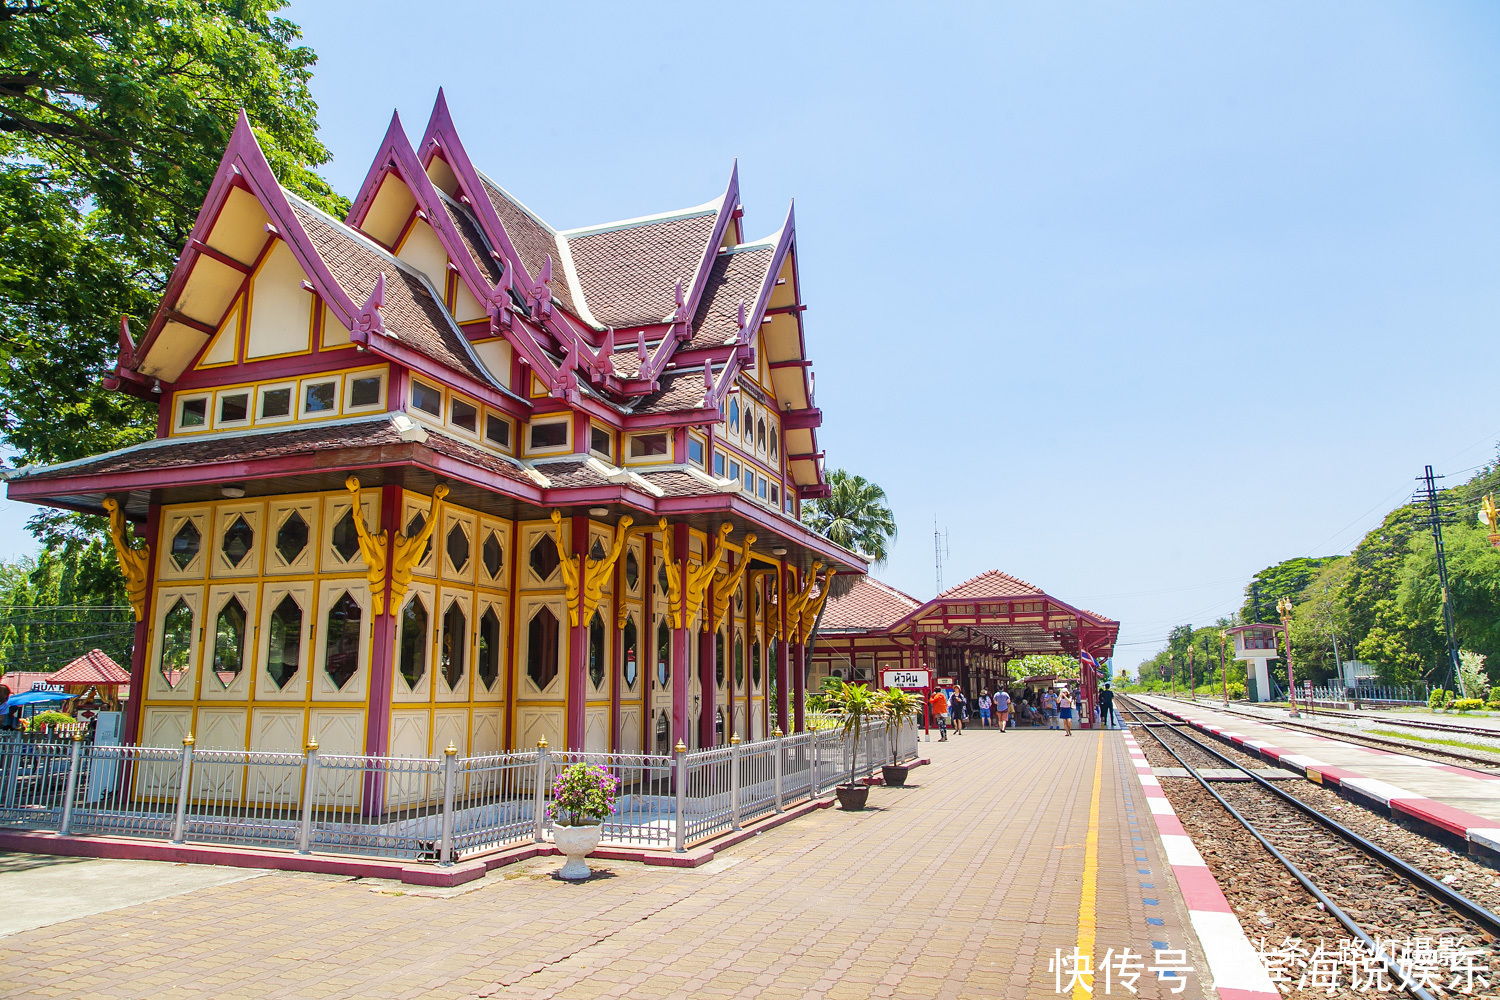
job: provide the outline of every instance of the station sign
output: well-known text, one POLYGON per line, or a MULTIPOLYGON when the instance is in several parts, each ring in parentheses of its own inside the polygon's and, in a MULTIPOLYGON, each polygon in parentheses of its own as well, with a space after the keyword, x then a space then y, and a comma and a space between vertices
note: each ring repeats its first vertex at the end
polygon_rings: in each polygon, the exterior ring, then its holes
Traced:
POLYGON ((924 689, 931 686, 931 672, 926 669, 887 669, 882 672, 882 686, 886 688, 915 689, 924 689))

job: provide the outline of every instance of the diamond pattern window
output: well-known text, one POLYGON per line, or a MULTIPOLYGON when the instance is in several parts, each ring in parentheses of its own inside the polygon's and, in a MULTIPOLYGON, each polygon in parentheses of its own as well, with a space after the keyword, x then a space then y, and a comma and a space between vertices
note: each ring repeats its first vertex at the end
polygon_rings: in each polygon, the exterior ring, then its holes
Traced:
POLYGON ((743 638, 737 636, 734 647, 734 668, 735 686, 738 690, 744 687, 744 675, 745 667, 743 638))
POLYGON ((634 549, 627 552, 625 563, 625 576, 628 587, 633 591, 637 587, 639 580, 639 562, 635 556, 634 549))
POLYGON ((300 665, 300 647, 303 613, 302 608, 291 595, 286 594, 271 615, 267 660, 267 672, 280 690, 284 689, 297 673, 300 665))
POLYGON ((589 556, 596 561, 601 561, 607 556, 603 545, 600 539, 596 537, 593 540, 589 552, 589 556))
POLYGON ((724 635, 722 631, 715 634, 714 653, 715 679, 716 687, 723 688, 726 672, 725 656, 726 652, 724 635))
POLYGON ((165 616, 163 622, 159 670, 171 689, 175 689, 188 672, 190 652, 194 636, 194 615, 191 608, 183 598, 179 597, 165 616))
POLYGON ((757 420, 756 430, 757 434, 757 447, 761 450, 765 450, 767 443, 766 425, 764 419, 757 420))
POLYGON ((635 620, 633 616, 627 618, 622 634, 623 657, 622 668, 622 678, 627 689, 634 690, 638 678, 638 636, 635 620))
POLYGON ((341 691, 358 670, 362 609, 349 592, 345 591, 328 611, 325 633, 325 655, 324 670, 337 688, 341 691))
POLYGON ((656 753, 660 755, 667 755, 671 749, 669 716, 664 709, 658 716, 655 733, 656 753))
MULTIPOLYGON (((405 532, 408 538, 414 538, 425 528, 425 514, 418 510, 408 522, 405 532)), ((432 552, 433 544, 430 536, 422 556, 417 562, 424 564, 432 552)))
POLYGON ((558 641, 559 625, 558 620, 548 607, 542 607, 532 617, 528 626, 527 674, 539 690, 544 690, 556 678, 558 666, 558 641))
POLYGON ((335 524, 331 534, 331 543, 334 550, 345 562, 352 561, 359 551, 358 531, 354 521, 353 507, 345 510, 343 514, 335 524))
POLYGON ((230 566, 237 568, 249 553, 254 541, 254 532, 243 516, 238 516, 225 532, 222 543, 222 551, 230 566))
POLYGON ((556 572, 560 561, 558 550, 550 534, 543 534, 531 548, 529 559, 530 565, 533 571, 540 580, 546 581, 556 572))
POLYGON ((403 609, 401 619, 401 633, 399 647, 399 670, 409 689, 415 689, 425 675, 427 642, 428 612, 420 596, 414 596, 403 609))
POLYGON ((470 552, 470 541, 461 523, 454 523, 447 536, 445 548, 451 565, 454 571, 460 573, 464 571, 469 560, 470 552))
POLYGON ((738 434, 739 426, 740 406, 737 399, 731 399, 728 414, 728 427, 736 434, 738 434))
POLYGON ((589 626, 588 674, 593 688, 597 690, 602 686, 605 675, 605 627, 601 616, 596 609, 589 626))
POLYGON ((668 591, 668 579, 664 563, 658 563, 657 580, 658 592, 664 596, 668 591))
POLYGON ((503 549, 495 532, 491 531, 487 535, 481 551, 482 563, 488 576, 492 579, 498 578, 503 568, 503 549))
POLYGON ((468 632, 466 616, 458 602, 453 600, 443 616, 443 631, 440 650, 440 671, 450 690, 456 690, 462 682, 466 665, 466 651, 468 632))
POLYGON ((246 618, 246 612, 239 599, 232 596, 220 611, 216 621, 214 648, 213 673, 223 688, 227 689, 242 671, 246 618))
POLYGON ((752 684, 757 688, 760 686, 762 678, 762 666, 761 645, 758 639, 751 644, 751 670, 752 684))
POLYGON ((171 558, 180 570, 186 570, 200 550, 202 538, 201 533, 192 520, 183 523, 173 536, 170 552, 171 558))
POLYGON ((300 555, 307 545, 309 534, 309 528, 304 518, 297 511, 293 511, 282 523, 277 533, 276 546, 277 551, 285 563, 290 564, 300 555))
POLYGON ((670 649, 671 639, 670 630, 664 617, 659 623, 657 633, 657 651, 658 661, 656 670, 658 687, 665 689, 670 679, 670 649))
POLYGON ((481 617, 478 641, 477 674, 487 690, 492 690, 498 677, 501 641, 499 619, 492 608, 487 608, 481 617))

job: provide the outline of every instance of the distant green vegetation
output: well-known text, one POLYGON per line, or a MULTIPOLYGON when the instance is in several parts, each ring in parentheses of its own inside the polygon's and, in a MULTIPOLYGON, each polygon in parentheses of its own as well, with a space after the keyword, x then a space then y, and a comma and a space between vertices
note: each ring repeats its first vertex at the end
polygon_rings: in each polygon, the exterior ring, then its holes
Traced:
MULTIPOLYGON (((1322 683, 1338 675, 1333 649, 1335 636, 1341 658, 1374 664, 1381 683, 1401 685, 1421 681, 1443 686, 1449 682, 1438 575, 1432 538, 1416 510, 1404 505, 1390 512, 1347 556, 1296 557, 1265 568, 1248 581, 1241 610, 1206 627, 1179 626, 1171 631, 1166 647, 1139 665, 1140 686, 1184 689, 1188 676, 1188 650, 1193 650, 1195 681, 1217 691, 1221 632, 1232 625, 1278 621, 1276 604, 1283 596, 1293 600, 1292 645, 1296 678, 1322 683)), ((1442 493, 1463 516, 1443 528, 1458 647, 1466 652, 1464 689, 1469 698, 1485 698, 1492 684, 1500 683, 1500 554, 1488 541, 1489 528, 1479 522, 1480 501, 1485 494, 1500 491, 1500 461, 1498 457, 1467 481, 1442 493)), ((1230 682, 1244 682, 1244 666, 1230 659, 1228 669, 1230 682)), ((1271 665, 1277 684, 1286 685, 1286 668, 1279 659, 1271 665)))

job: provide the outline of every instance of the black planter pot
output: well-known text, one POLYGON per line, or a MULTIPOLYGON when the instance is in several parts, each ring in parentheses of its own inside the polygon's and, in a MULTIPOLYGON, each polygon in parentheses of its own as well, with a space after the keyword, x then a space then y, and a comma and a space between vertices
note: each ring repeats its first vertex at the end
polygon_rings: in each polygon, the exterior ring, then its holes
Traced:
POLYGON ((904 787, 910 768, 904 765, 882 765, 882 775, 885 785, 889 787, 904 787))
POLYGON ((869 785, 838 785, 835 790, 841 808, 847 811, 858 811, 865 808, 869 793, 869 785))

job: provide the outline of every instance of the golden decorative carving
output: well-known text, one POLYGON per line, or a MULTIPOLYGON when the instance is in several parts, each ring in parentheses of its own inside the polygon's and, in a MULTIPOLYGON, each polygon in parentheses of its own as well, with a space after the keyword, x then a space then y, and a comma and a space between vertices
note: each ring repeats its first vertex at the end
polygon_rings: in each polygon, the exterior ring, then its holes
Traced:
POLYGON ((584 564, 581 605, 581 617, 586 622, 590 621, 593 613, 602 600, 602 588, 624 550, 633 520, 629 515, 621 517, 616 527, 615 538, 611 551, 601 561, 586 556, 584 564))
POLYGON ((110 496, 103 500, 103 508, 108 512, 110 523, 110 535, 117 557, 118 564, 125 579, 128 596, 137 622, 143 621, 149 596, 148 550, 143 547, 138 548, 132 545, 126 534, 126 521, 117 501, 110 496))
MULTIPOLYGON (((758 617, 754 615, 752 604, 751 625, 753 637, 765 644, 767 637, 767 619, 770 614, 770 593, 768 588, 761 606, 761 613, 758 617)), ((759 580, 776 577, 778 571, 770 569, 761 569, 753 571, 748 574, 750 598, 753 602, 759 580)))
POLYGON ((391 558, 391 582, 392 610, 399 606, 411 583, 413 572, 425 552, 426 546, 440 521, 443 499, 449 492, 448 486, 439 484, 434 490, 429 510, 422 528, 415 537, 408 537, 403 531, 392 529, 390 533, 393 551, 391 558))
POLYGON ((822 561, 815 561, 806 577, 804 586, 800 591, 789 594, 782 616, 778 637, 783 641, 791 640, 795 641, 800 629, 800 620, 803 607, 809 599, 817 574, 823 566, 822 561))
POLYGON ((698 567, 688 566, 685 599, 686 621, 689 627, 697 617, 708 591, 708 587, 725 555, 727 538, 734 526, 728 521, 721 523, 717 536, 717 543, 712 558, 706 560, 698 567))
POLYGON ((679 629, 684 626, 681 610, 682 588, 682 575, 680 566, 676 562, 671 530, 666 518, 661 518, 658 527, 662 535, 664 567, 667 578, 668 617, 671 628, 679 629))
POLYGON ((345 488, 351 494, 353 502, 352 517, 356 529, 360 551, 367 567, 367 582, 370 589, 373 614, 377 617, 385 613, 385 592, 387 559, 390 529, 383 530, 377 537, 368 531, 361 502, 360 483, 357 477, 351 476, 345 480, 345 488))
POLYGON ((830 569, 823 579, 818 595, 814 598, 804 600, 801 610, 801 620, 798 642, 805 644, 811 636, 818 616, 826 601, 830 591, 832 581, 836 575, 836 570, 830 569))
POLYGON ((554 509, 550 515, 553 526, 555 542, 560 557, 559 568, 563 577, 568 609, 569 622, 571 626, 577 627, 579 623, 580 584, 578 566, 574 561, 575 557, 568 553, 563 541, 561 528, 562 518, 560 511, 554 509))
POLYGON ((704 631, 715 631, 727 610, 733 593, 743 580, 750 564, 751 549, 757 537, 752 533, 745 535, 743 555, 735 569, 713 582, 712 595, 709 620, 705 622, 704 631))

